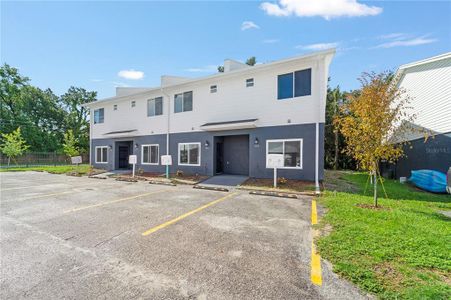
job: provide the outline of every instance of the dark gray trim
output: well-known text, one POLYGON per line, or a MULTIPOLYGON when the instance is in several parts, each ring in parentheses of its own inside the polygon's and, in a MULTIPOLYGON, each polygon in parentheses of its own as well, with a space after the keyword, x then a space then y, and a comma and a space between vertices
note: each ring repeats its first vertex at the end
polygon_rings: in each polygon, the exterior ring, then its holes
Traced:
POLYGON ((123 133, 128 133, 133 132, 138 130, 134 129, 131 129, 133 130, 128 130, 116 131, 105 133, 104 135, 116 134, 123 133))
POLYGON ((253 122, 259 120, 257 119, 247 119, 243 120, 228 121, 220 122, 215 122, 207 123, 200 126, 202 127, 207 126, 218 125, 233 124, 242 123, 253 122))

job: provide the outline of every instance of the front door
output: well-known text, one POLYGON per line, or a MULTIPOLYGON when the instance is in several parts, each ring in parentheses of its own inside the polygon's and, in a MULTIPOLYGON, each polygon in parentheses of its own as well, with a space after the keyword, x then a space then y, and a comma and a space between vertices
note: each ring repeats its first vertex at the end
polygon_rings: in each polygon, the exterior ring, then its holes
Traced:
POLYGON ((227 174, 245 175, 249 175, 249 135, 237 135, 235 136, 225 136, 223 140, 223 156, 224 160, 223 165, 223 172, 227 174))
POLYGON ((128 160, 129 156, 129 147, 127 146, 119 146, 119 167, 121 169, 127 169, 129 166, 128 160))

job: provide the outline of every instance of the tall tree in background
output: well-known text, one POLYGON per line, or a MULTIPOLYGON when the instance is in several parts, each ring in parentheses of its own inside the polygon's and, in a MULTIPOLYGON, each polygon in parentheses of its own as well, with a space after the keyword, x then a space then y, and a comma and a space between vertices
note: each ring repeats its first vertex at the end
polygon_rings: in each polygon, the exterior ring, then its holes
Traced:
POLYGON ((355 162, 353 158, 342 151, 346 146, 344 138, 334 120, 339 117, 342 113, 340 109, 346 102, 347 97, 347 93, 340 90, 339 85, 335 88, 328 87, 328 91, 326 101, 325 145, 325 167, 333 169, 355 169, 355 162))
POLYGON ((22 135, 28 145, 30 145, 30 150, 35 152, 40 151, 46 152, 61 151, 65 132, 70 128, 79 142, 78 147, 85 153, 89 146, 89 134, 88 113, 82 104, 96 100, 96 92, 90 92, 80 88, 72 87, 60 98, 53 93, 50 89, 44 90, 30 85, 28 78, 20 75, 17 69, 5 64, 0 69, 0 131, 3 133, 10 133, 20 126, 22 135))
POLYGON ((88 118, 89 112, 87 108, 82 105, 96 100, 97 93, 93 91, 87 91, 83 88, 74 87, 72 86, 65 94, 61 96, 61 103, 67 113, 65 117, 65 127, 66 131, 71 130, 77 141, 77 147, 83 152, 87 152, 89 148, 89 125, 88 118))
POLYGON ((398 136, 405 134, 410 129, 402 125, 413 121, 414 117, 407 114, 407 105, 410 100, 403 90, 398 88, 397 79, 393 77, 392 72, 384 72, 379 74, 371 73, 364 73, 360 79, 362 86, 359 94, 349 94, 349 101, 341 107, 342 115, 337 119, 337 123, 346 141, 346 152, 356 160, 360 169, 368 171, 370 176, 374 176, 374 206, 378 205, 377 182, 380 160, 386 160, 389 162, 394 162, 403 155, 402 145, 394 143, 390 139, 393 133, 397 132, 398 136))

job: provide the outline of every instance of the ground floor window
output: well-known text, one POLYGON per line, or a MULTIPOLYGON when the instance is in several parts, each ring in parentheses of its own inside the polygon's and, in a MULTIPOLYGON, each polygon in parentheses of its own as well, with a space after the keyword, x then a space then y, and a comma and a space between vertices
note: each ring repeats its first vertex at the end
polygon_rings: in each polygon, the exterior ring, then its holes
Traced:
POLYGON ((148 145, 142 145, 142 164, 152 164, 156 165, 159 164, 159 145, 157 144, 152 144, 148 145))
POLYGON ((95 162, 98 163, 107 163, 108 161, 108 146, 99 146, 94 149, 96 149, 95 162))
POLYGON ((200 160, 201 156, 200 151, 201 147, 200 143, 179 143, 178 146, 178 163, 179 165, 183 165, 200 166, 200 160))
POLYGON ((302 169, 302 151, 303 139, 286 139, 284 140, 267 140, 266 155, 271 154, 282 154, 284 157, 284 168, 289 168, 302 169))

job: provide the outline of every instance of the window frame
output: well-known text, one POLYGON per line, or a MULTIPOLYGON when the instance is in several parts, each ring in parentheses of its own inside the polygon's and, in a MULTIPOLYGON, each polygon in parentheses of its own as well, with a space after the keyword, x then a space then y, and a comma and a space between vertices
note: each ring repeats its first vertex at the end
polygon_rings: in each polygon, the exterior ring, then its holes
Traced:
POLYGON ((194 107, 193 103, 194 101, 194 94, 192 90, 190 91, 183 92, 175 94, 174 95, 174 114, 178 113, 189 112, 193 111, 194 107), (191 93, 191 110, 185 110, 185 94, 189 94, 187 93, 191 93), (176 98, 178 95, 182 95, 181 102, 181 111, 176 111, 176 98))
MULTIPOLYGON (((110 147, 106 146, 96 146, 95 149, 95 163, 98 164, 108 164, 108 148, 110 147), (105 148, 107 149, 106 154, 106 161, 99 161, 98 162, 97 149, 103 149, 105 148)), ((103 160, 103 151, 101 151, 101 159, 103 160)))
POLYGON ((312 94, 312 83, 313 85, 312 78, 313 72, 312 68, 305 68, 307 69, 297 70, 291 72, 280 74, 277 75, 277 100, 293 99, 295 98, 311 96, 312 94), (310 70, 310 94, 296 96, 296 73, 298 73, 304 71, 308 71, 306 70, 310 70), (292 78, 292 95, 291 97, 279 98, 279 77, 284 75, 288 75, 291 74, 292 78))
POLYGON ((218 90, 217 85, 210 85, 210 93, 217 93, 218 90))
POLYGON ((147 117, 153 117, 162 116, 164 113, 164 97, 160 96, 158 97, 156 97, 147 99, 147 104, 146 109, 147 107, 147 117), (157 99, 161 99, 161 114, 156 114, 156 101, 157 99), (154 110, 155 114, 153 115, 149 115, 149 103, 150 101, 154 101, 154 110))
POLYGON ((247 78, 245 82, 246 84, 246 88, 253 87, 254 87, 255 84, 254 79, 255 78, 248 78, 248 80, 247 78))
POLYGON ((159 165, 159 155, 160 157, 159 150, 159 144, 143 144, 141 147, 141 164, 144 165, 159 165), (150 153, 149 159, 151 162, 151 148, 152 146, 156 146, 157 148, 157 161, 156 163, 148 162, 144 162, 144 147, 149 147, 149 155, 150 153))
POLYGON ((104 122, 105 109, 103 108, 96 108, 98 109, 94 109, 93 115, 94 113, 93 123, 96 124, 103 124, 104 122), (100 122, 100 118, 99 116, 99 121, 96 121, 96 111, 100 111, 99 112, 102 110, 103 111, 103 115, 102 122, 100 122))
POLYGON ((201 148, 202 150, 201 143, 199 142, 185 142, 183 143, 178 143, 178 165, 183 166, 201 166, 201 148), (199 149, 198 160, 198 164, 190 164, 189 161, 190 154, 189 153, 190 150, 188 148, 188 163, 181 163, 180 158, 181 150, 181 146, 184 145, 198 145, 199 149))
POLYGON ((267 159, 269 148, 269 143, 274 142, 281 142, 283 143, 282 150, 284 158, 284 166, 285 164, 285 142, 299 142, 300 144, 300 166, 298 167, 286 167, 286 166, 278 168, 279 169, 293 169, 302 170, 303 168, 303 138, 292 138, 290 139, 274 139, 266 140, 266 145, 265 156, 266 160, 265 165, 266 168, 269 168, 267 164, 267 159))

